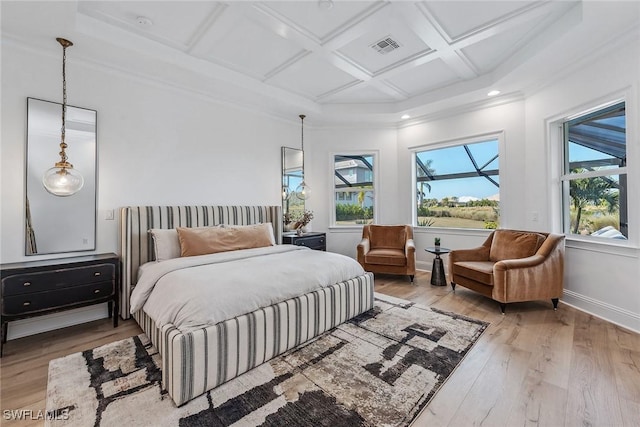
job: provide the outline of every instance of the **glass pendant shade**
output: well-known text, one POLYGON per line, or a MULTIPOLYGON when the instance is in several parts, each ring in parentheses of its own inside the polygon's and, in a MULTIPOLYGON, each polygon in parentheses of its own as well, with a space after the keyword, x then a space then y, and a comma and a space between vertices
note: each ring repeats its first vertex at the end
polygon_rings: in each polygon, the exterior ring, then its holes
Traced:
POLYGON ((78 192, 84 186, 84 180, 81 174, 75 169, 71 166, 73 165, 63 166, 57 165, 46 171, 43 177, 43 185, 48 192, 56 196, 62 196, 60 197, 70 196, 78 192))
POLYGON ((310 198, 311 194, 311 190, 310 186, 308 186, 304 180, 297 186, 297 187, 295 191, 296 196, 300 199, 302 200, 306 200, 310 198))

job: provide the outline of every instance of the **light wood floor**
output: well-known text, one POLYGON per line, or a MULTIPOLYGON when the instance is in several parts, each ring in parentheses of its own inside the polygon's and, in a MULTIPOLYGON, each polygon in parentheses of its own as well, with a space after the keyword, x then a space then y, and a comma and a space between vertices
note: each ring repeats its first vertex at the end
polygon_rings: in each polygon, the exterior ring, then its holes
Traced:
MULTIPOLYGON (((640 335, 611 324, 562 304, 554 312, 550 301, 513 304, 507 306, 507 315, 501 315, 497 303, 460 287, 453 293, 450 287, 434 287, 429 285, 429 274, 419 272, 414 286, 403 277, 376 275, 376 291, 488 321, 491 325, 424 411, 414 422, 414 426, 635 426, 640 425, 640 335)), ((109 319, 84 324, 7 342, 1 364, 1 409, 0 424, 13 426, 42 425, 41 421, 18 422, 5 420, 5 410, 30 409, 34 414, 45 408, 48 362, 52 359, 141 333, 139 328, 133 320, 123 321, 117 329, 112 328, 109 319)))

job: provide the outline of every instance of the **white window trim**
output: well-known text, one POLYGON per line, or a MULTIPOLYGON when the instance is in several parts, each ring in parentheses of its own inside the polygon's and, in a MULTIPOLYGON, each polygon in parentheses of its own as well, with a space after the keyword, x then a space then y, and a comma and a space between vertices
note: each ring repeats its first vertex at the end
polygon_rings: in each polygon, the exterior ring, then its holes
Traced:
MULTIPOLYGON (((489 141, 494 139, 498 141, 498 152, 500 165, 504 162, 505 145, 504 131, 499 131, 489 132, 472 136, 430 143, 409 147, 411 162, 411 186, 410 190, 411 210, 411 220, 415 231, 426 229, 439 230, 453 230, 468 231, 472 230, 477 231, 486 229, 443 227, 422 227, 417 225, 417 207, 415 194, 417 185, 416 166, 416 157, 418 152, 433 150, 452 147, 489 141)), ((501 186, 497 189, 500 196, 500 200, 498 205, 501 213, 500 218, 503 219, 501 205, 502 207, 502 181, 501 186)), ((501 177, 502 172, 499 172, 499 177, 501 177)))
POLYGON ((335 171, 335 155, 353 155, 372 156, 373 160, 373 220, 372 224, 376 224, 379 216, 379 195, 380 187, 379 173, 380 165, 379 167, 380 150, 342 150, 329 153, 329 175, 331 179, 330 203, 329 204, 331 211, 329 229, 334 230, 348 230, 352 229, 361 230, 363 225, 354 224, 344 225, 336 224, 336 205, 335 200, 336 194, 334 173, 335 171))
MULTIPOLYGON (((638 117, 638 109, 633 99, 634 89, 628 88, 574 107, 562 113, 551 116, 544 120, 547 131, 548 172, 550 191, 549 215, 552 231, 565 235, 568 247, 574 247, 582 249, 588 249, 600 247, 607 247, 616 253, 624 253, 625 248, 639 249, 640 223, 633 223, 627 240, 610 239, 593 236, 585 236, 564 232, 564 225, 566 220, 565 215, 563 195, 563 186, 569 186, 569 174, 564 174, 564 142, 563 123, 567 121, 619 103, 624 102, 627 119, 626 124, 627 148, 627 166, 619 168, 585 172, 578 174, 571 174, 571 179, 585 177, 605 176, 622 174, 626 174, 630 183, 638 182, 636 176, 640 173, 637 169, 635 160, 640 153, 636 153, 636 148, 633 142, 638 140, 638 130, 634 119, 630 121, 629 117, 638 117)), ((637 213, 640 209, 636 198, 628 197, 627 206, 629 219, 637 218, 637 213)))

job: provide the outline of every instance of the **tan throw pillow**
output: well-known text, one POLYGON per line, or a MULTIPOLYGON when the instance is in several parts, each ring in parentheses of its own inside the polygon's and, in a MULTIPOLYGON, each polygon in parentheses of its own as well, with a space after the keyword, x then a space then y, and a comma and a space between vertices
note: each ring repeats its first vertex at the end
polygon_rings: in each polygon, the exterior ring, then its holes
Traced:
MULTIPOLYGON (((155 261, 157 262, 180 257, 181 251, 180 243, 177 230, 175 228, 169 229, 159 229, 155 228, 147 231, 151 234, 153 242, 153 248, 155 261)), ((212 227, 222 227, 222 225, 214 225, 216 226, 196 227, 191 228, 192 230, 199 229, 208 229, 212 227)))
POLYGON ((257 225, 262 225, 260 224, 268 225, 268 231, 271 243, 271 245, 276 245, 275 237, 272 223, 270 222, 265 222, 267 223, 263 223, 251 225, 233 225, 223 224, 219 225, 222 227, 235 228, 252 227, 254 227, 257 225))
POLYGON ((406 242, 406 231, 404 225, 388 226, 384 225, 370 225, 369 230, 370 244, 371 248, 404 249, 406 242))
POLYGON ((182 227, 177 228, 182 257, 210 254, 221 252, 262 247, 272 246, 269 230, 270 226, 266 224, 258 224, 253 226, 233 227, 217 227, 201 229, 182 228, 182 227))
POLYGON ((490 250, 490 260, 494 262, 503 260, 525 258, 534 255, 544 240, 546 236, 532 232, 524 232, 505 230, 496 230, 492 242, 490 250))

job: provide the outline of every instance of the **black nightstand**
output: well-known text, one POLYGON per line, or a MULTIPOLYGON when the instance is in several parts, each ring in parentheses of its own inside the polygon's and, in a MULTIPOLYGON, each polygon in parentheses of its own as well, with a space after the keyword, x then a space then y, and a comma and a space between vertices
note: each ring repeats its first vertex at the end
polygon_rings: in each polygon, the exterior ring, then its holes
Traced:
POLYGON ((1 291, 1 307, 0 320, 1 326, 0 357, 2 353, 2 347, 7 338, 7 322, 100 303, 108 302, 109 316, 113 318, 114 327, 118 326, 120 259, 115 253, 61 259, 14 263, 0 265, 1 291))
POLYGON ((295 234, 289 234, 283 235, 282 242, 284 244, 291 244, 301 246, 305 246, 310 248, 316 250, 326 251, 326 233, 318 232, 310 232, 299 236, 295 234))

